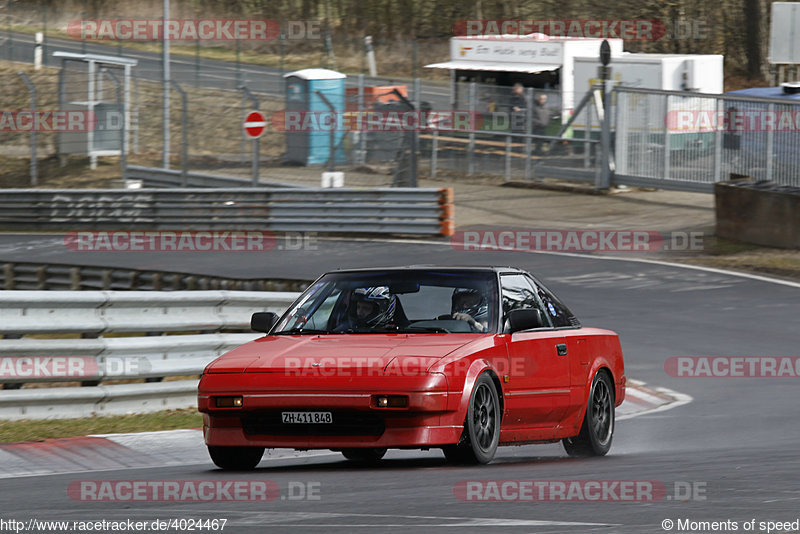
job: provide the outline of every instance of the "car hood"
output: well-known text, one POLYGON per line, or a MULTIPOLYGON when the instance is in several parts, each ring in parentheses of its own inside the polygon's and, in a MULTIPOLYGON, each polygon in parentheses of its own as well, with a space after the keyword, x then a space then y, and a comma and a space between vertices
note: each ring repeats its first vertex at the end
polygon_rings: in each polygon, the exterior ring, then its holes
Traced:
POLYGON ((436 361, 468 343, 475 341, 478 336, 471 334, 344 334, 340 335, 287 335, 267 336, 241 346, 225 354, 210 364, 205 370, 210 373, 273 372, 285 372, 300 370, 359 369, 382 372, 390 363, 394 366, 401 362, 407 370, 413 368, 424 371, 436 361))

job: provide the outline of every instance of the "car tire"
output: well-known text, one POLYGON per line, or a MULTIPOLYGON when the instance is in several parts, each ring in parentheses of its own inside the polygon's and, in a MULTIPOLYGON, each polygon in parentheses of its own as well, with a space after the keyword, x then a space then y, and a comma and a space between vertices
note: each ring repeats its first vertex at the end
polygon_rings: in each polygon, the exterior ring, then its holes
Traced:
POLYGON ((615 423, 615 411, 614 390, 612 382, 607 372, 601 371, 594 376, 585 413, 579 435, 562 440, 562 444, 568 455, 576 457, 603 456, 609 451, 612 442, 615 423))
POLYGON ((208 446, 209 454, 214 464, 222 469, 233 470, 250 470, 255 468, 262 459, 265 448, 261 447, 233 446, 208 446))
POLYGON ((478 377, 472 390, 463 434, 459 444, 443 447, 443 451, 448 461, 456 463, 477 464, 487 464, 494 458, 499 442, 501 415, 498 393, 495 384, 487 373, 483 373, 478 377))
POLYGON ((363 463, 373 463, 377 462, 383 458, 387 451, 387 448, 353 448, 351 449, 343 449, 341 452, 345 458, 351 461, 363 463))

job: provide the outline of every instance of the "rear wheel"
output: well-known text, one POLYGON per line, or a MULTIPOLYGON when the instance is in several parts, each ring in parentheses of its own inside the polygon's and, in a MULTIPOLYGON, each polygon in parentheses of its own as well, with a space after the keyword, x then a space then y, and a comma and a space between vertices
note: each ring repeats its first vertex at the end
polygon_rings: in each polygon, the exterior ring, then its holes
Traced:
POLYGON ((463 435, 459 444, 443 447, 444 454, 449 461, 458 463, 483 464, 489 463, 494 457, 499 441, 501 413, 497 390, 494 383, 488 374, 484 373, 479 376, 472 391, 463 435))
POLYGON ((255 468, 261 460, 265 449, 264 447, 228 446, 208 446, 208 450, 211 458, 215 465, 223 469, 236 470, 250 470, 255 468))
POLYGON ((352 449, 344 449, 341 451, 345 458, 352 461, 364 463, 374 463, 382 459, 387 452, 386 448, 356 448, 352 449))
POLYGON ((585 414, 579 436, 564 439, 562 443, 567 453, 571 456, 585 457, 590 456, 603 456, 608 452, 611 446, 615 424, 614 393, 612 381, 606 372, 602 371, 596 374, 593 381, 585 414))

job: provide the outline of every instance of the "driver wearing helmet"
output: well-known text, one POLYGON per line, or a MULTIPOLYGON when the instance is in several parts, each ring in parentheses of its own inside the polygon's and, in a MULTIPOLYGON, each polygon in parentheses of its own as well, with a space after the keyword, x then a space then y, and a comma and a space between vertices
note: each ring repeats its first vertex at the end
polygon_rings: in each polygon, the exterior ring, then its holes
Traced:
POLYGON ((376 286, 378 287, 358 288, 353 291, 349 311, 349 317, 350 327, 361 328, 370 328, 383 327, 393 324, 397 305, 397 297, 389 293, 388 287, 384 286, 376 286))
POLYGON ((485 295, 478 290, 469 288, 458 288, 453 291, 452 301, 451 314, 454 319, 468 322, 473 329, 480 332, 485 332, 488 328, 489 317, 488 310, 488 303, 485 295))

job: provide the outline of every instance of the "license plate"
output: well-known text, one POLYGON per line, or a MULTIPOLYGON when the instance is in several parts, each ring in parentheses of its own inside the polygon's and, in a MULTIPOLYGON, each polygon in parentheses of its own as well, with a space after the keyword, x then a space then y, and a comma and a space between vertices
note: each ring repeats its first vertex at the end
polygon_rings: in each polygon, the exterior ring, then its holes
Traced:
POLYGON ((332 424, 332 412, 282 412, 282 423, 287 424, 332 424))

